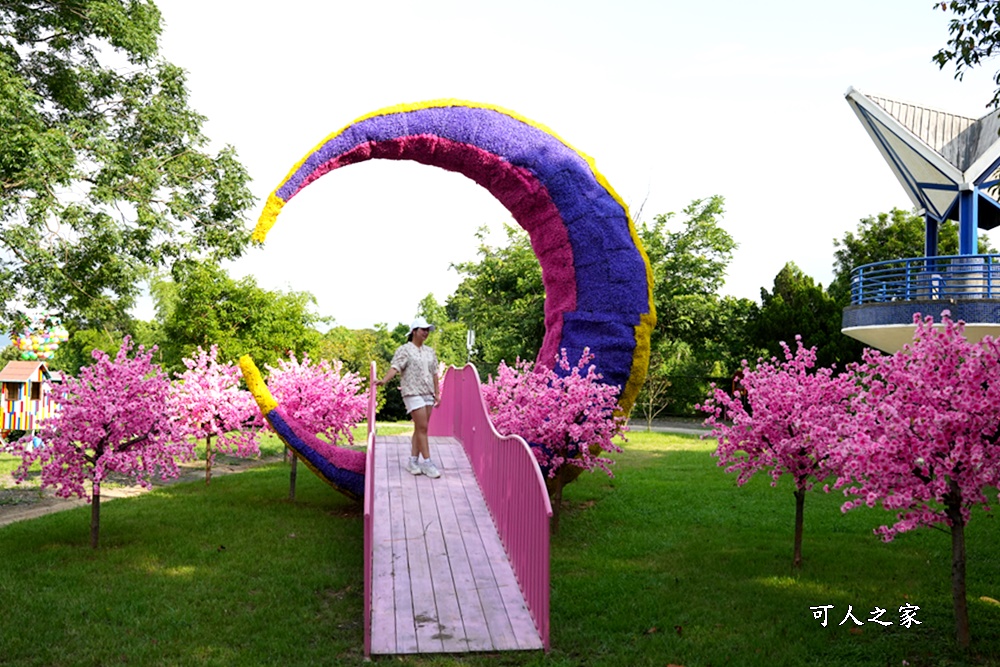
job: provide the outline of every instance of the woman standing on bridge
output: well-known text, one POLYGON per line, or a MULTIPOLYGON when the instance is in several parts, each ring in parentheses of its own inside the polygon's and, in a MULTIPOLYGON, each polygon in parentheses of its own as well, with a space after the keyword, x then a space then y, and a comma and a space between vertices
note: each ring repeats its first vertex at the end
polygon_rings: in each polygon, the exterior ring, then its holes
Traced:
POLYGON ((382 379, 376 381, 376 386, 383 386, 393 379, 397 374, 401 375, 400 390, 406 409, 414 422, 414 431, 411 442, 411 455, 405 467, 408 472, 415 475, 423 474, 432 478, 440 477, 440 473, 430 458, 428 438, 428 424, 433 408, 439 403, 440 397, 437 356, 435 351, 424 343, 435 327, 419 316, 411 325, 408 342, 397 349, 392 359, 390 369, 382 379))

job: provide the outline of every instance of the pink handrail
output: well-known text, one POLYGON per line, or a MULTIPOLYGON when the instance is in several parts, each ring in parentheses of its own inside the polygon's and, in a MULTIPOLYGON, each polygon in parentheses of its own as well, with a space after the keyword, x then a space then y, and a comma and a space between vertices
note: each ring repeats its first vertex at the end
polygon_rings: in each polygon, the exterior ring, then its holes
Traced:
POLYGON ((367 449, 366 456, 363 509, 364 523, 364 656, 370 658, 371 642, 371 607, 372 585, 373 531, 374 472, 376 429, 375 419, 377 394, 375 382, 376 378, 376 365, 374 361, 370 364, 369 385, 369 393, 367 411, 367 449))
POLYGON ((445 376, 440 405, 433 411, 429 426, 429 434, 433 436, 453 436, 461 442, 470 460, 472 467, 545 649, 549 651, 550 569, 550 551, 549 534, 552 511, 543 476, 530 447, 520 436, 499 434, 492 424, 482 397, 478 373, 471 364, 461 369, 450 367, 445 376))

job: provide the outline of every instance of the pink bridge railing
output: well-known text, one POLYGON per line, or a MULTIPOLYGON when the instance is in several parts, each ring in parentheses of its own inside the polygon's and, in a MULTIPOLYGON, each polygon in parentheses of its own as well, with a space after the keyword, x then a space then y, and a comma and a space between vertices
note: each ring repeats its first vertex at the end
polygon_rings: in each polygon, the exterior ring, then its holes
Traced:
POLYGON ((367 411, 367 451, 366 456, 364 497, 363 504, 364 529, 364 655, 369 658, 371 646, 371 599, 373 543, 373 518, 372 511, 374 495, 374 471, 376 428, 375 420, 376 406, 376 363, 371 361, 369 379, 369 393, 367 411))
POLYGON ((429 426, 430 436, 453 436, 461 442, 470 462, 545 649, 549 651, 550 563, 549 529, 552 511, 543 476, 528 445, 521 437, 513 435, 503 436, 496 431, 488 415, 481 393, 478 373, 472 365, 459 369, 451 366, 445 376, 440 405, 433 411, 429 426))

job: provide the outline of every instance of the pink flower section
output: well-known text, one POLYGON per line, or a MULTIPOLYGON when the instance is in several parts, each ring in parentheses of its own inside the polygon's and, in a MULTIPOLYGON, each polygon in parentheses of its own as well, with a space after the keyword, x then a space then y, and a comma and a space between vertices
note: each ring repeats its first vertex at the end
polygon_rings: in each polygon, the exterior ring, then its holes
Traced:
POLYGON ((362 392, 362 381, 358 373, 344 372, 340 361, 334 361, 332 366, 326 359, 314 365, 306 355, 300 363, 293 354, 288 361, 280 360, 277 367, 267 366, 269 374, 267 384, 272 394, 279 404, 284 418, 295 422, 297 434, 321 435, 333 442, 342 441, 353 444, 351 428, 364 419, 367 406, 367 398, 362 392))
POLYGON ((626 418, 618 412, 617 396, 620 388, 602 383, 602 377, 590 362, 594 357, 586 348, 577 365, 571 368, 564 349, 554 363, 568 374, 560 376, 553 370, 540 365, 536 367, 530 362, 518 360, 513 368, 501 361, 496 378, 491 377, 482 388, 483 398, 498 433, 521 435, 531 447, 541 467, 550 477, 554 477, 563 465, 577 466, 589 471, 599 468, 611 476, 612 459, 600 456, 603 451, 622 452, 613 439, 627 430, 626 418))
POLYGON ((309 433, 309 429, 299 421, 285 413, 283 406, 279 405, 276 410, 281 418, 288 426, 291 432, 302 441, 302 443, 313 449, 322 457, 336 467, 363 475, 365 474, 366 457, 364 451, 353 450, 330 444, 309 433))
POLYGON ((792 475, 797 489, 806 490, 839 470, 839 449, 853 388, 848 376, 833 377, 832 369, 823 368, 815 370, 816 348, 806 349, 797 335, 795 353, 783 341, 784 359, 758 360, 758 365, 753 369, 743 360, 743 387, 746 392, 746 403, 716 387, 710 400, 698 408, 710 414, 705 423, 713 429, 711 435, 718 439, 719 445, 714 454, 726 471, 738 473, 737 484, 742 486, 757 472, 767 470, 774 486, 783 474, 792 475))
POLYGON ((968 343, 963 334, 964 323, 954 323, 945 312, 939 329, 934 327, 932 318, 915 317, 916 331, 913 341, 893 356, 866 349, 864 361, 853 369, 857 390, 853 403, 852 437, 846 444, 843 470, 836 484, 851 498, 842 509, 879 505, 896 513, 896 521, 875 531, 886 541, 915 527, 968 522, 971 507, 981 504, 989 509, 987 494, 1000 486, 1000 342, 987 337, 979 343, 968 343))
POLYGON ((231 362, 224 364, 217 361, 217 346, 213 345, 208 353, 198 347, 193 359, 182 359, 187 370, 178 376, 172 392, 173 405, 178 425, 191 437, 201 440, 215 438, 207 454, 210 466, 213 461, 216 450, 235 456, 245 458, 259 456, 259 432, 263 423, 255 401, 249 391, 240 389, 241 374, 239 368, 231 362))
POLYGON ((29 442, 16 443, 9 448, 22 456, 22 464, 15 474, 21 480, 25 479, 31 466, 37 461, 41 466, 42 487, 54 487, 56 495, 63 498, 75 495, 90 500, 94 489, 112 472, 127 476, 147 488, 155 475, 163 479, 177 476, 178 470, 175 459, 190 459, 193 455, 193 446, 176 420, 172 418, 169 381, 160 368, 150 362, 154 348, 147 352, 141 345, 133 358, 128 357, 133 347, 127 336, 114 360, 101 350, 93 350, 94 365, 81 368, 78 378, 68 378, 62 388, 53 398, 60 405, 54 416, 46 420, 39 434, 45 445, 34 449, 29 442))

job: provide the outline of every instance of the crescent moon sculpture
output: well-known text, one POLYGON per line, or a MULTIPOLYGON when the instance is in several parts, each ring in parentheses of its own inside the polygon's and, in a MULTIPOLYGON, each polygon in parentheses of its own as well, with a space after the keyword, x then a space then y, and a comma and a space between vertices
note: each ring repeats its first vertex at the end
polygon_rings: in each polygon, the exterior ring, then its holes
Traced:
POLYGON ((545 293, 545 334, 536 362, 551 368, 561 348, 574 360, 589 346, 604 382, 620 386, 619 403, 626 414, 633 405, 648 369, 650 334, 655 323, 651 268, 625 204, 596 168, 591 158, 577 151, 545 127, 499 107, 456 100, 438 100, 385 108, 366 115, 327 137, 296 164, 269 196, 252 238, 262 243, 284 205, 311 183, 337 168, 373 159, 411 160, 463 174, 485 188, 508 209, 516 221, 526 230, 541 266, 545 293))

